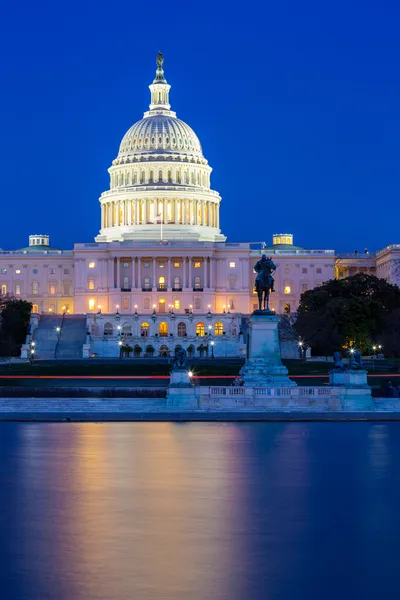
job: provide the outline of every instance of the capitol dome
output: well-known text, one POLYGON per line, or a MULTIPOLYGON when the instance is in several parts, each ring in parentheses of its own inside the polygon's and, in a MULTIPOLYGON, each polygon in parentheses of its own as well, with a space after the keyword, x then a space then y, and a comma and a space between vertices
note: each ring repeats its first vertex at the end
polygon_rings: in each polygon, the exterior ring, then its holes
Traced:
POLYGON ((199 139, 191 128, 184 122, 176 117, 163 114, 155 114, 144 118, 133 125, 127 132, 122 140, 119 150, 119 157, 129 154, 142 155, 153 153, 157 156, 160 154, 186 154, 199 158, 203 158, 202 148, 199 139))
POLYGON ((110 188, 100 196, 102 228, 95 241, 154 240, 162 236, 163 240, 220 241, 226 240, 219 228, 219 207, 221 199, 218 193, 210 188, 211 168, 203 154, 199 139, 191 127, 177 117, 169 103, 170 86, 164 76, 163 57, 160 52, 157 57, 157 69, 155 78, 150 86, 151 96, 150 110, 145 112, 143 118, 130 127, 122 139, 117 156, 110 167, 110 188))

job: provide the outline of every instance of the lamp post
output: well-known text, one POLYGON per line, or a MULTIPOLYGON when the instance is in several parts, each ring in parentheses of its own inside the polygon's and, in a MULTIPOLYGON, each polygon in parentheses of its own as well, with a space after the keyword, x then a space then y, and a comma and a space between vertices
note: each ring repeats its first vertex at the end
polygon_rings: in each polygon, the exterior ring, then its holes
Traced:
POLYGON ((213 341, 210 342, 212 354, 212 359, 216 358, 214 356, 214 348, 215 342, 213 341))

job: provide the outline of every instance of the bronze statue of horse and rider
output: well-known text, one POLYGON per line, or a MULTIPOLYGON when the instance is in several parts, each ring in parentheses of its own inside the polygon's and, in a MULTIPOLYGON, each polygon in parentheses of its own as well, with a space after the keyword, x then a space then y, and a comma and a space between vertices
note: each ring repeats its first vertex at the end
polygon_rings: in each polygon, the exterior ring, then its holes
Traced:
POLYGON ((273 274, 276 270, 276 266, 273 262, 272 259, 263 254, 261 259, 256 264, 254 268, 257 273, 255 284, 256 291, 258 297, 259 311, 264 311, 270 314, 269 303, 270 293, 275 291, 274 288, 274 279, 273 274))

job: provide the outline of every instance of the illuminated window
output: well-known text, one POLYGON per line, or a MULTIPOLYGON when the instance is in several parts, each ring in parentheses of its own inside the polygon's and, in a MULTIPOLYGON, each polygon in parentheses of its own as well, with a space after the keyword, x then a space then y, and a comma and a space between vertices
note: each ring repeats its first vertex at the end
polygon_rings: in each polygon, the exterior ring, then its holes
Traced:
POLYGON ((290 285, 286 285, 284 288, 284 294, 291 294, 291 289, 290 285))
POLYGON ((89 262, 88 267, 91 269, 95 268, 95 262, 89 262))
POLYGON ((165 263, 159 263, 159 268, 164 268, 165 267, 165 263))
POLYGON ((168 323, 166 322, 161 322, 159 326, 159 333, 160 337, 164 337, 168 336, 168 323))
POLYGON ((234 268, 236 267, 236 263, 234 262, 230 262, 229 264, 230 268, 234 268))
POLYGON ((37 314, 39 312, 39 308, 38 304, 33 304, 32 307, 32 313, 37 314))
POLYGON ((164 276, 160 276, 159 279, 158 286, 160 290, 166 289, 165 288, 165 278, 164 276))
POLYGON ((165 300, 166 299, 162 298, 160 299, 159 300, 159 312, 161 313, 165 313, 166 311, 166 305, 165 300))
POLYGON ((187 331, 186 326, 187 325, 183 322, 180 322, 179 324, 178 322, 177 333, 179 337, 183 337, 186 336, 187 331))
POLYGON ((20 269, 16 269, 15 273, 18 274, 22 273, 21 272, 21 270, 20 269))
POLYGON ((93 279, 89 279, 88 284, 88 289, 91 290, 95 289, 95 284, 93 279))
POLYGON ((199 262, 194 262, 194 268, 199 268, 201 267, 201 263, 199 262))
POLYGON ((49 291, 50 295, 55 295, 56 293, 56 286, 52 284, 52 285, 49 286, 49 291))
POLYGON ((141 325, 141 335, 144 337, 148 337, 149 335, 149 330, 150 328, 149 323, 145 322, 144 321, 141 325))
POLYGON ((1 287, 1 293, 2 295, 6 295, 7 293, 7 286, 6 284, 2 284, 1 287))
POLYGON ((174 301, 174 309, 179 310, 180 308, 180 301, 181 300, 177 299, 175 300, 174 301))
POLYGON ((200 322, 196 324, 196 335, 201 336, 199 337, 204 336, 205 332, 205 328, 204 323, 200 322))
POLYGON ((286 303, 284 306, 284 312, 286 313, 290 313, 291 311, 290 304, 286 303))
POLYGON ((20 295, 21 293, 21 286, 20 284, 16 284, 15 289, 15 293, 16 295, 20 295))
POLYGON ((173 265, 174 268, 180 268, 181 264, 180 266, 180 262, 174 262, 173 265))
POLYGON ((123 299, 123 308, 125 309, 129 309, 129 298, 125 297, 123 299))
POLYGON ((90 300, 89 298, 89 310, 94 310, 95 304, 95 299, 91 298, 90 300))
POLYGON ((221 336, 223 333, 223 324, 220 322, 216 322, 214 325, 214 335, 217 336, 221 336))

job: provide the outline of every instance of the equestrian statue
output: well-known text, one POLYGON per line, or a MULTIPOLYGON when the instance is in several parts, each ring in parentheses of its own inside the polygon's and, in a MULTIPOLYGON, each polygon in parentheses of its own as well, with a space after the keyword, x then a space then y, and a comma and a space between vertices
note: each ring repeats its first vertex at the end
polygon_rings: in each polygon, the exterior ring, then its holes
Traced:
POLYGON ((260 260, 255 265, 254 269, 257 273, 255 282, 255 286, 258 297, 259 311, 271 312, 269 308, 269 301, 270 293, 275 291, 274 288, 274 279, 273 274, 276 270, 276 266, 270 257, 263 254, 260 260))

